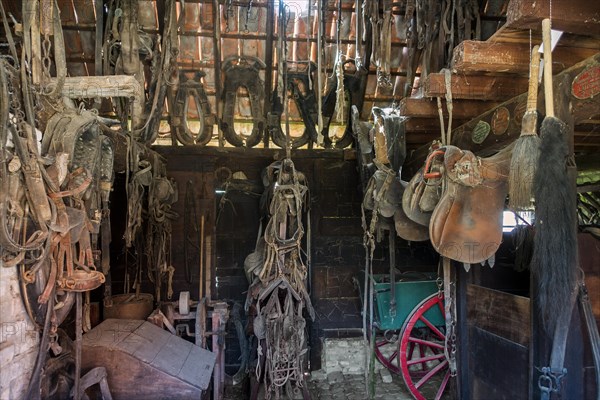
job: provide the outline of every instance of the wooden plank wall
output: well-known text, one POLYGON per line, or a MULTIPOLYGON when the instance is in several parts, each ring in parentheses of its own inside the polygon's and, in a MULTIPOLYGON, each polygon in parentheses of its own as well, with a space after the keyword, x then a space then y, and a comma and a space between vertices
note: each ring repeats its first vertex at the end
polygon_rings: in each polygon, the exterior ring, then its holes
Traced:
MULTIPOLYGON (((325 337, 340 337, 359 336, 362 325, 360 298, 351 278, 363 273, 365 257, 361 221, 362 195, 353 152, 338 150, 300 150, 291 152, 296 168, 307 176, 310 192, 312 243, 311 295, 318 319, 310 325, 311 355, 311 369, 319 369, 321 360, 321 339, 325 337)), ((261 172, 267 165, 286 154, 282 149, 231 149, 180 147, 155 147, 167 160, 169 175, 177 180, 179 188, 179 201, 174 208, 182 217, 187 179, 197 181, 196 190, 204 193, 206 209, 214 210, 207 222, 206 230, 216 223, 214 246, 213 299, 245 302, 248 284, 242 268, 246 256, 254 250, 259 222, 259 197, 231 190, 223 201, 223 177, 230 173, 241 172, 258 187, 262 187, 261 172)), ((397 239, 397 268, 401 270, 417 270, 434 271, 438 258, 429 244, 410 243, 397 239)), ((179 218, 173 225, 173 264, 176 269, 173 286, 176 298, 180 290, 191 290, 192 299, 197 299, 196 274, 191 285, 185 282, 183 270, 183 219, 179 218)), ((235 332, 232 326, 227 339, 227 366, 233 372, 239 363, 239 349, 235 332)), ((375 251, 374 268, 377 273, 385 273, 389 270, 387 249, 382 242, 375 251)), ((195 265, 195 259, 190 264, 195 265)))
POLYGON ((528 361, 529 357, 528 348, 530 340, 530 322, 529 302, 528 298, 507 293, 472 284, 467 284, 467 323, 469 348, 468 369, 469 385, 472 398, 481 399, 487 398, 500 400, 525 399, 528 395, 528 361))

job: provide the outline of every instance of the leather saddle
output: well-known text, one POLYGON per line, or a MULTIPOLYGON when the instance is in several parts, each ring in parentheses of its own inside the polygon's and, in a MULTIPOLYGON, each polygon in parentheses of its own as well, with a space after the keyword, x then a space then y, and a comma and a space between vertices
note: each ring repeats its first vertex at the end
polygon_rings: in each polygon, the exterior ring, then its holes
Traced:
MULTIPOLYGON (((414 175, 408 184, 404 192, 402 200, 402 206, 404 214, 412 221, 424 226, 428 227, 433 211, 441 198, 441 183, 440 172, 442 165, 442 161, 434 157, 428 157, 429 162, 414 175)), ((430 154, 439 150, 439 144, 435 141, 430 149, 430 154)), ((444 154, 442 152, 436 154, 444 154)))
POLYGON ((502 240, 502 217, 508 189, 508 176, 512 151, 512 147, 508 147, 490 158, 479 158, 469 151, 462 150, 454 146, 446 146, 430 154, 428 161, 443 154, 443 169, 446 180, 446 188, 431 216, 429 231, 431 242, 440 255, 468 264, 481 263, 493 257, 502 240))

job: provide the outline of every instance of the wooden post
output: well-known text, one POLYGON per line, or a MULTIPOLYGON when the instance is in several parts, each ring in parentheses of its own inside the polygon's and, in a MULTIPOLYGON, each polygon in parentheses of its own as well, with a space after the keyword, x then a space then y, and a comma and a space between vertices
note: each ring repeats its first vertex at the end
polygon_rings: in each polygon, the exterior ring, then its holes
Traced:
POLYGON ((216 364, 213 373, 213 400, 222 400, 223 396, 225 375, 225 342, 224 337, 225 327, 228 317, 228 308, 227 303, 221 302, 213 303, 212 320, 212 351, 217 354, 216 359, 216 364))
POLYGON ((204 275, 204 234, 205 216, 203 213, 201 217, 200 228, 200 242, 199 265, 199 291, 198 298, 200 302, 204 296, 203 284, 204 280, 203 281, 204 275))
POLYGON ((212 290, 212 261, 212 236, 207 234, 205 241, 205 252, 204 256, 205 258, 204 267, 205 285, 204 298, 205 296, 209 302, 212 297, 211 288, 212 290))
POLYGON ((104 0, 95 0, 96 27, 95 50, 95 57, 94 61, 95 67, 95 75, 100 77, 103 73, 103 60, 102 56, 103 40, 104 33, 103 29, 104 21, 104 0))
POLYGON ((224 141, 223 134, 220 128, 220 123, 222 116, 222 106, 221 97, 222 93, 221 82, 221 41, 220 18, 220 9, 219 0, 213 0, 213 27, 214 33, 213 37, 214 43, 213 47, 214 63, 214 76, 215 98, 215 102, 217 110, 218 139, 220 148, 224 146, 224 141))
POLYGON ((457 386, 458 398, 465 399, 471 398, 469 375, 469 334, 467 320, 467 285, 471 275, 479 266, 473 268, 468 272, 461 266, 454 265, 455 269, 459 270, 455 272, 458 276, 457 281, 456 299, 457 315, 457 363, 458 367, 457 374, 457 386))
POLYGON ((81 364, 82 336, 82 293, 80 292, 75 293, 76 299, 76 321, 75 332, 76 336, 75 347, 75 372, 74 393, 73 400, 80 400, 80 386, 81 364))
MULTIPOLYGON (((272 85, 273 75, 272 71, 273 61, 273 50, 275 11, 275 2, 270 0, 267 3, 266 35, 265 54, 265 63, 267 67, 265 70, 265 93, 264 108, 265 118, 271 110, 271 97, 273 89, 272 85)), ((264 131, 263 143, 265 148, 269 148, 269 132, 267 128, 264 131)))

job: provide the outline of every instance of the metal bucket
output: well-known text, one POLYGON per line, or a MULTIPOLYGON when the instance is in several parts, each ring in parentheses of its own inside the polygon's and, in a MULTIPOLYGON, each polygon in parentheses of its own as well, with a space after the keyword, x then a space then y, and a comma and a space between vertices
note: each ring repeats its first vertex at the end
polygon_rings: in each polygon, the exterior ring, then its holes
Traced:
POLYGON ((145 320, 150 315, 153 310, 153 294, 142 293, 138 296, 131 294, 121 294, 112 296, 112 301, 113 305, 109 307, 104 306, 104 319, 112 318, 121 319, 130 319, 145 320))

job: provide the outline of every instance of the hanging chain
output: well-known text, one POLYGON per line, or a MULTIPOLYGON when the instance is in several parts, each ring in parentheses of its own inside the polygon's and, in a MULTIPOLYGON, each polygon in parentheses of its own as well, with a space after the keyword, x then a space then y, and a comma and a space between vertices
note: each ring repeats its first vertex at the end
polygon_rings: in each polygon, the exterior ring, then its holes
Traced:
MULTIPOLYGON (((19 137, 24 137, 25 114, 24 113, 21 101, 21 95, 19 92, 18 88, 13 85, 12 79, 8 79, 7 82, 8 89, 8 93, 10 98, 10 108, 12 116, 10 120, 12 124, 15 128, 17 132, 19 137)), ((16 138, 13 140, 17 140, 16 138)))
POLYGON ((50 38, 48 34, 45 34, 42 43, 42 74, 45 79, 50 80, 50 74, 51 60, 50 56, 51 44, 50 38))
POLYGON ((457 374, 457 365, 456 358, 457 346, 456 323, 456 305, 455 300, 456 286, 455 282, 450 282, 450 289, 451 297, 445 299, 447 323, 446 322, 447 328, 445 343, 445 354, 449 363, 450 375, 454 378, 457 374))

